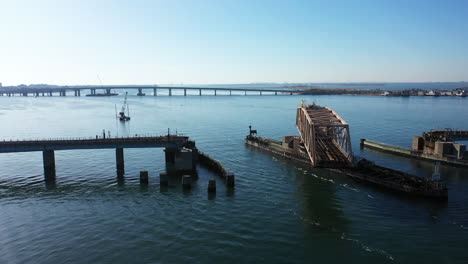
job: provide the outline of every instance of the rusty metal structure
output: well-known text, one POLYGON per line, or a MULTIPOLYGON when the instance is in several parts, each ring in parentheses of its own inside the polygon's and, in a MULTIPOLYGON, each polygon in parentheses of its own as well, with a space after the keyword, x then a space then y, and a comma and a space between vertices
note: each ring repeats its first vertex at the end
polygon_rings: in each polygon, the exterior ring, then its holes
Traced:
POLYGON ((333 110, 331 108, 319 106, 315 104, 307 105, 303 103, 297 108, 296 125, 300 133, 301 138, 311 162, 312 166, 319 167, 346 167, 352 164, 352 150, 348 123, 333 110))
POLYGON ((458 140, 463 140, 468 139, 468 130, 454 130, 447 128, 445 129, 439 130, 433 129, 429 132, 425 132, 421 135, 425 141, 442 141, 444 142, 458 140))

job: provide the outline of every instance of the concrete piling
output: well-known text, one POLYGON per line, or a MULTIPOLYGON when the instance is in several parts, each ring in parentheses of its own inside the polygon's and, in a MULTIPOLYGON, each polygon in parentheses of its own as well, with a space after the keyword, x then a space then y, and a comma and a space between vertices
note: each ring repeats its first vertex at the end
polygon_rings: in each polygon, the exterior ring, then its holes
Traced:
POLYGON ((230 174, 226 175, 226 184, 228 188, 234 188, 235 184, 235 178, 234 174, 230 174))
POLYGON ((116 166, 118 174, 123 174, 125 169, 124 164, 124 155, 123 148, 116 148, 116 166))
POLYGON ((208 184, 208 192, 211 193, 215 193, 216 191, 216 180, 214 179, 209 179, 208 184))
POLYGON ((160 173, 160 186, 168 186, 168 174, 166 173, 160 173))
POLYGON ((55 158, 54 151, 52 150, 46 150, 44 151, 43 152, 43 163, 45 180, 48 181, 54 181, 56 177, 55 162, 55 158))
POLYGON ((140 171, 140 184, 148 184, 149 182, 148 171, 140 171))
POLYGON ((182 178, 182 187, 185 189, 190 189, 191 187, 191 181, 192 183, 191 176, 189 175, 183 175, 182 178))

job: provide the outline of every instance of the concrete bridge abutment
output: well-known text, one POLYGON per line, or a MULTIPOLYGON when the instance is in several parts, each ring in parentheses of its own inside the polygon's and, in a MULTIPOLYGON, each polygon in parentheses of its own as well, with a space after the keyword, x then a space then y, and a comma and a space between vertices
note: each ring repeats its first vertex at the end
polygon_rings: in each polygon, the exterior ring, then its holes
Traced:
POLYGON ((198 154, 198 149, 176 148, 165 148, 166 172, 170 175, 183 175, 188 174, 196 177, 196 166, 198 154))

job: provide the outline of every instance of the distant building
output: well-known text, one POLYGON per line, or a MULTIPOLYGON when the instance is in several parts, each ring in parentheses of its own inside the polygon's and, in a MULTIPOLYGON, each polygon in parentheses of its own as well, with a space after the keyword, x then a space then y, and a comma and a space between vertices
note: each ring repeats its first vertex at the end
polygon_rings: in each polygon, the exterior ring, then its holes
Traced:
POLYGON ((465 97, 466 95, 466 91, 464 90, 457 90, 455 94, 457 96, 465 97))
POLYGON ((440 94, 440 92, 438 91, 433 90, 428 92, 425 94, 428 96, 439 96, 440 94))

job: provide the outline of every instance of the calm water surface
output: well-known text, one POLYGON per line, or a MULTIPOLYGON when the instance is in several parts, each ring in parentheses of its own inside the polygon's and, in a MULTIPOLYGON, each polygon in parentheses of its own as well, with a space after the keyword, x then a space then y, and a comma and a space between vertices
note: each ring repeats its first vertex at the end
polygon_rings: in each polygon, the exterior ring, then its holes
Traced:
POLYGON ((56 151, 57 179, 56 186, 45 186, 42 173, 42 156, 41 152, 0 154, 0 263, 252 263, 256 262, 279 263, 343 263, 464 263, 468 262, 468 169, 441 167, 442 178, 448 182, 449 200, 441 203, 404 197, 361 184, 326 171, 304 167, 245 146, 243 139, 251 123, 261 136, 279 139, 284 135, 296 135, 295 110, 301 99, 334 108, 350 124, 354 153, 369 158, 380 164, 424 176, 431 174, 433 164, 360 149, 359 138, 366 138, 409 147, 413 136, 433 128, 468 129, 468 98, 434 98, 420 97, 398 98, 351 96, 220 96, 163 96, 129 97, 131 121, 125 125, 115 122, 115 104, 119 108, 123 100, 122 96, 109 98, 71 97, 0 97, 0 138, 11 139, 57 137, 94 137, 105 129, 111 131, 111 135, 166 134, 168 129, 191 136, 201 150, 218 159, 236 173, 236 191, 228 192, 218 179, 217 197, 207 197, 207 178, 217 177, 199 167, 200 178, 190 192, 184 192, 177 183, 166 189, 160 189, 157 175, 164 170, 163 149, 125 149, 126 176, 124 181, 117 181, 115 171, 114 150, 56 151), (150 170, 150 185, 146 188, 140 187, 137 176, 140 170, 150 170))

